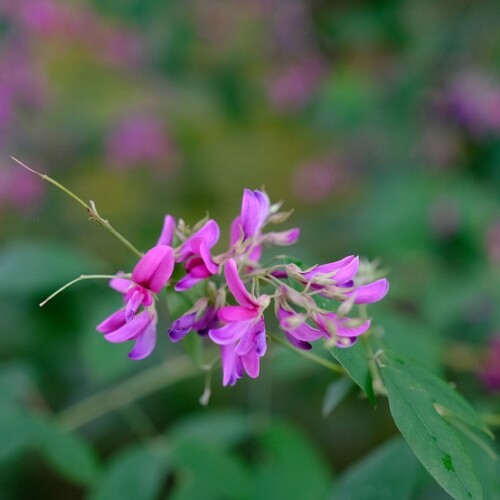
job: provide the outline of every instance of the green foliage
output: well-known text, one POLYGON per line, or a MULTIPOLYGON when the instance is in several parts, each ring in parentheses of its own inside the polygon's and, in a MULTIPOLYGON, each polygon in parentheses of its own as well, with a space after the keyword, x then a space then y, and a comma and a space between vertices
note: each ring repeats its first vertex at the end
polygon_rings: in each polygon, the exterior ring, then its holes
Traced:
POLYGON ((450 409, 463 421, 475 427, 484 427, 475 413, 452 388, 429 372, 415 365, 409 360, 404 360, 389 354, 383 360, 382 373, 388 394, 391 413, 397 426, 419 459, 428 471, 445 490, 455 498, 463 499, 472 498, 483 498, 481 486, 475 473, 471 459, 465 451, 462 437, 438 412, 436 404, 450 409))

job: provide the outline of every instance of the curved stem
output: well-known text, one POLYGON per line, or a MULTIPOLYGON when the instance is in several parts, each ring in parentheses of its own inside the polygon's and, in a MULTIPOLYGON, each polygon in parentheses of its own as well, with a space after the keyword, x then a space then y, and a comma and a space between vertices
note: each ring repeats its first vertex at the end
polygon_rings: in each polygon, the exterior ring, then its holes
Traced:
POLYGON ((42 307, 48 302, 60 293, 74 284, 80 281, 92 279, 113 279, 117 277, 116 275, 82 275, 69 282, 57 290, 38 305, 42 307))
POLYGON ((118 409, 160 389, 203 373, 193 365, 187 356, 183 356, 167 361, 142 372, 115 386, 93 395, 67 408, 58 414, 57 419, 60 424, 70 430, 78 428, 108 413, 118 409))
POLYGON ((29 167, 16 158, 11 156, 11 159, 24 168, 50 183, 72 198, 83 207, 84 207, 90 216, 91 219, 96 221, 122 243, 140 259, 143 255, 138 249, 116 230, 111 225, 108 221, 100 216, 97 212, 94 202, 88 204, 79 197, 77 195, 61 184, 47 175, 39 172, 29 167))
POLYGON ((287 342, 272 334, 268 334, 272 341, 316 363, 338 374, 345 374, 345 370, 341 366, 311 352, 303 350, 297 349, 291 345, 287 342))

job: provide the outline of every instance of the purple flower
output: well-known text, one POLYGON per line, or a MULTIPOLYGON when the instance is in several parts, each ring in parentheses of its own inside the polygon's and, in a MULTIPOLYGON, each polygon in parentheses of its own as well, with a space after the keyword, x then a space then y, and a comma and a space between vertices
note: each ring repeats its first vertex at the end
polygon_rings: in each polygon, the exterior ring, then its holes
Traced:
POLYGON ((213 260, 211 254, 211 250, 218 240, 220 235, 219 225, 213 220, 209 220, 203 227, 192 235, 184 242, 176 253, 176 262, 185 262, 186 276, 179 281, 175 286, 175 291, 183 291, 189 289, 197 283, 219 272, 219 266, 213 260))
POLYGON ((230 233, 230 244, 235 253, 253 262, 258 262, 262 253, 262 244, 264 243, 282 246, 286 246, 294 244, 297 240, 301 231, 297 228, 286 231, 262 234, 262 229, 273 211, 267 194, 262 191, 245 189, 244 191, 240 215, 233 220, 230 233))
POLYGON ((308 350, 312 347, 310 342, 323 338, 335 340, 335 345, 342 348, 349 347, 355 343, 358 336, 366 332, 369 328, 371 324, 369 320, 361 322, 340 316, 334 313, 325 313, 315 312, 311 317, 316 324, 317 328, 311 326, 306 322, 307 317, 280 306, 277 314, 281 329, 284 331, 287 338, 294 346, 300 349, 308 350))
POLYGON ((202 298, 187 312, 182 316, 174 321, 167 332, 171 341, 173 342, 177 342, 181 340, 192 330, 202 336, 206 336, 209 330, 218 326, 219 322, 217 315, 217 308, 208 304, 207 298, 202 298))
POLYGON ((170 215, 166 215, 164 219, 164 224, 160 236, 158 240, 157 245, 163 245, 172 246, 174 238, 175 232, 176 222, 174 217, 170 215))
POLYGON ((376 302, 382 299, 387 293, 389 289, 389 284, 387 279, 383 278, 368 284, 358 285, 355 284, 355 277, 358 271, 359 265, 359 257, 355 256, 348 256, 341 260, 322 265, 315 266, 303 272, 295 266, 291 267, 296 277, 304 284, 309 283, 312 288, 318 290, 322 290, 321 294, 327 296, 335 296, 339 294, 348 298, 352 298, 353 304, 367 304, 376 302), (296 268, 299 272, 294 272, 296 268))
POLYGON ((243 368, 250 377, 255 378, 259 375, 259 360, 265 353, 267 349, 263 313, 264 309, 269 305, 270 299, 265 294, 257 298, 251 295, 246 289, 238 273, 237 266, 234 258, 226 262, 224 269, 226 280, 229 288, 239 305, 231 305, 223 307, 218 311, 218 318, 226 324, 220 328, 209 330, 209 338, 221 347, 223 378, 223 385, 233 385, 243 375, 243 368))
POLYGON ((110 281, 111 287, 124 295, 125 307, 114 313, 97 326, 98 331, 105 334, 106 341, 115 342, 122 342, 128 340, 136 340, 136 346, 129 356, 133 359, 141 359, 149 355, 154 347, 156 340, 156 314, 153 307, 154 295, 160 292, 172 274, 174 265, 174 255, 171 247, 164 245, 158 245, 149 250, 139 261, 132 272, 132 280, 118 276, 110 281), (138 314, 136 313, 142 305, 146 310, 138 314))

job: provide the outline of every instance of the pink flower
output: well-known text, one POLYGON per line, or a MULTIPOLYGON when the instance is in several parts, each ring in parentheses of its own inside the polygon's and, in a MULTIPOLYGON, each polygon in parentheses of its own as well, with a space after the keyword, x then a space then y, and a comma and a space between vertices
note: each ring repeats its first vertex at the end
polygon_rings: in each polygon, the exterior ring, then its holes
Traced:
POLYGON ((132 279, 118 277, 111 280, 110 286, 124 295, 125 307, 114 313, 97 326, 98 331, 105 334, 106 341, 115 342, 122 342, 128 340, 136 340, 136 346, 129 356, 134 359, 141 359, 149 355, 154 348, 156 340, 156 314, 153 307, 154 295, 160 292, 172 275, 174 264, 174 255, 171 247, 164 245, 158 245, 149 250, 139 261, 132 272, 132 279), (142 313, 136 314, 141 306, 146 308, 142 313))
POLYGON ((220 230, 218 224, 213 220, 209 220, 203 227, 191 236, 184 242, 176 253, 176 262, 185 262, 186 276, 179 281, 175 286, 175 291, 183 291, 189 289, 197 283, 219 272, 219 266, 213 260, 211 254, 211 250, 218 240, 220 235, 220 230))
POLYGON ((239 305, 231 305, 223 307, 218 311, 218 319, 227 324, 220 328, 209 330, 209 338, 221 347, 223 375, 223 385, 233 385, 243 375, 243 368, 250 377, 255 378, 259 375, 259 360, 265 353, 267 349, 263 313, 264 309, 269 305, 270 299, 265 294, 257 298, 251 295, 246 289, 238 273, 237 266, 234 258, 226 262, 224 270, 227 283, 229 288, 239 305))

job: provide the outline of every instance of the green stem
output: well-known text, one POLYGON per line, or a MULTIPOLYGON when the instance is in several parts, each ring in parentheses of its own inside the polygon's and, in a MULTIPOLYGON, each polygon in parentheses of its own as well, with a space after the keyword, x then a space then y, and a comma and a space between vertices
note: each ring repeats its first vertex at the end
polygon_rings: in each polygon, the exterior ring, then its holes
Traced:
POLYGON ((78 428, 108 413, 123 407, 149 394, 178 382, 203 373, 195 367, 187 356, 182 356, 168 361, 142 372, 115 386, 93 395, 63 410, 57 417, 58 422, 64 427, 70 430, 78 428))
POLYGON ((69 282, 57 290, 38 305, 42 307, 48 302, 60 293, 69 287, 76 283, 80 281, 92 279, 113 279, 117 277, 116 275, 82 275, 69 282))
POLYGON ((482 421, 486 424, 493 427, 500 427, 500 414, 481 414, 482 421))
POLYGON ((272 340, 272 341, 306 358, 338 374, 345 374, 344 370, 341 366, 334 363, 326 359, 311 352, 294 348, 294 347, 287 342, 276 336, 271 334, 267 334, 272 340))
POLYGON ((144 255, 138 249, 116 230, 111 225, 106 219, 104 219, 98 214, 94 203, 91 201, 89 205, 74 193, 58 182, 47 175, 39 172, 29 167, 16 158, 11 156, 11 159, 24 168, 50 183, 72 198, 83 207, 84 207, 89 214, 91 218, 97 222, 128 248, 131 251, 138 257, 140 258, 144 255))

